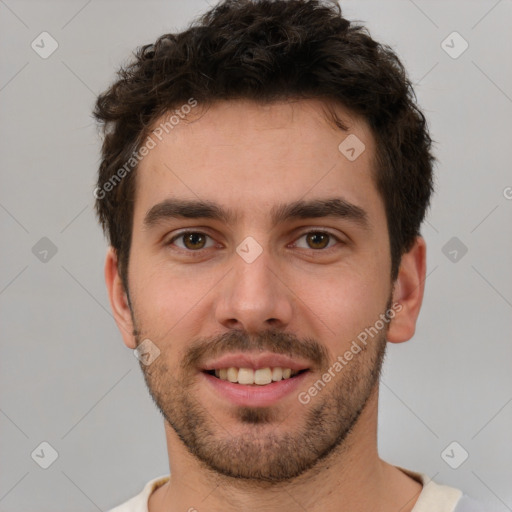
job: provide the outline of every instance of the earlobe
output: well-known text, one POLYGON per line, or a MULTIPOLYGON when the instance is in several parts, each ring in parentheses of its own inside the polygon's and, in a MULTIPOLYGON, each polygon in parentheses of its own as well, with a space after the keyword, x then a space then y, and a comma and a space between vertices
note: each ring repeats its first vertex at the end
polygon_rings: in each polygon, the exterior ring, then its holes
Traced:
POLYGON ((400 343, 409 340, 414 335, 417 319, 419 315, 424 293, 424 288, 426 272, 426 245, 423 237, 417 237, 415 242, 411 250, 402 256, 399 272, 393 290, 393 304, 400 304, 401 308, 398 308, 396 313, 390 324, 387 335, 387 341, 394 343, 400 343))
POLYGON ((111 307, 116 323, 122 335, 125 345, 129 348, 136 349, 136 342, 133 333, 134 329, 130 307, 128 302, 128 298, 119 274, 117 254, 113 248, 109 247, 106 257, 105 264, 105 279, 111 307))

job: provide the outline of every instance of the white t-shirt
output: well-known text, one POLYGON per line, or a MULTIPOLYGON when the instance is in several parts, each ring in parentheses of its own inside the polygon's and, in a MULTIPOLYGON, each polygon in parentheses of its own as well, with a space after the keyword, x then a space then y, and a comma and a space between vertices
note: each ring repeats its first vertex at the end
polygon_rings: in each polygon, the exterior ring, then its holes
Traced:
MULTIPOLYGON (((437 484, 425 474, 415 472, 396 466, 409 476, 422 484, 423 488, 412 511, 413 512, 484 512, 483 506, 462 493, 463 492, 453 487, 437 484)), ((110 510, 107 512, 148 512, 148 501, 152 492, 169 480, 169 475, 158 477, 148 482, 144 487, 141 493, 121 505, 110 510)))

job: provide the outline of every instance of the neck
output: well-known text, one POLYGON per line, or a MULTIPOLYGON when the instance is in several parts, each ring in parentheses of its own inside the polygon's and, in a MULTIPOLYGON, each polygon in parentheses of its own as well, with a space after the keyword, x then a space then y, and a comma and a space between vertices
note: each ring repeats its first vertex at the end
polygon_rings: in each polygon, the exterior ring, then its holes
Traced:
POLYGON ((410 512, 422 488, 420 484, 395 467, 381 460, 377 452, 377 412, 378 390, 377 386, 351 433, 340 446, 310 470, 290 481, 271 484, 237 479, 218 474, 205 467, 191 455, 170 426, 165 425, 171 471, 170 481, 155 491, 149 499, 149 512, 173 512, 179 510, 197 510, 201 512, 237 512, 241 510, 265 510, 270 512, 301 508, 313 512, 333 512, 342 510, 410 512))

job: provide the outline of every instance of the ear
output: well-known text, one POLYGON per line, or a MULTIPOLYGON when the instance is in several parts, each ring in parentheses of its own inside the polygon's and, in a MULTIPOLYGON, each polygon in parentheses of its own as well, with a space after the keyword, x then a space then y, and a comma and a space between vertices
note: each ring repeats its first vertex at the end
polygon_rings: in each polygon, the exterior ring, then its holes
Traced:
POLYGON ((116 323, 122 335, 125 345, 132 349, 136 349, 136 342, 133 334, 134 328, 130 309, 127 296, 119 272, 117 254, 113 248, 109 247, 106 257, 105 266, 105 279, 111 306, 116 323))
POLYGON ((409 252, 405 253, 402 257, 398 275, 394 285, 392 304, 401 304, 401 309, 396 308, 395 317, 390 321, 387 337, 388 342, 399 343, 409 340, 414 335, 417 320, 423 299, 426 274, 426 243, 422 237, 417 237, 413 247, 409 252))

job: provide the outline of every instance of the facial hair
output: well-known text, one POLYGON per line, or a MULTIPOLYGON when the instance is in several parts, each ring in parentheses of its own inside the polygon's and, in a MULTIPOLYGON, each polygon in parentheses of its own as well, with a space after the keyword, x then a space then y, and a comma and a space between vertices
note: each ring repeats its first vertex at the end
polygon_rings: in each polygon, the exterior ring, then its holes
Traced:
MULTIPOLYGON (((166 357, 166 340, 158 341, 161 355, 148 366, 140 364, 150 394, 158 409, 188 450, 204 467, 223 476, 263 483, 276 483, 289 481, 318 466, 321 461, 336 451, 343 450, 348 437, 378 384, 386 347, 387 325, 360 350, 306 406, 297 402, 299 407, 304 407, 303 421, 291 431, 284 432, 279 428, 283 413, 271 407, 235 407, 233 415, 243 427, 244 435, 231 433, 224 427, 222 418, 217 419, 201 404, 196 390, 200 361, 230 352, 265 351, 306 359, 320 368, 318 379, 333 365, 324 346, 312 338, 301 339, 293 334, 270 330, 251 335, 239 330, 232 330, 215 337, 194 340, 188 346, 179 366, 171 366, 173 361, 166 357)), ((136 327, 134 333, 138 346, 148 331, 136 327)), ((135 317, 132 310, 134 326, 142 327, 135 317)), ((386 315, 392 303, 389 298, 386 315)))

